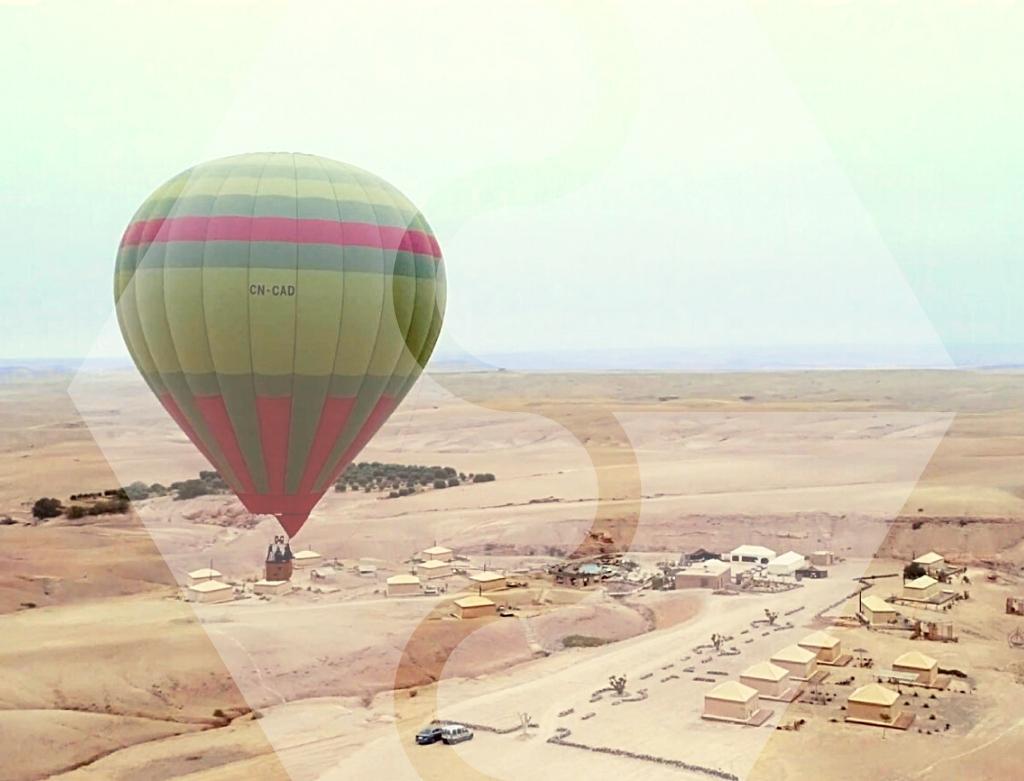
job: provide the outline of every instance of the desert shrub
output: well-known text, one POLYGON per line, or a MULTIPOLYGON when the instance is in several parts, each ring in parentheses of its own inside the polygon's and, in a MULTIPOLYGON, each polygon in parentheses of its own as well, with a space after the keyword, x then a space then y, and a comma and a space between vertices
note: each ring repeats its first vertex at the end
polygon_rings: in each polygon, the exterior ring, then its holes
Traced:
POLYGON ((473 482, 476 483, 490 482, 495 480, 495 476, 490 473, 478 473, 473 476, 473 482))
POLYGON ((50 497, 45 497, 37 500, 34 504, 32 509, 32 513, 35 518, 42 520, 58 517, 63 514, 63 506, 60 500, 50 497))
POLYGON ((434 489, 443 489, 447 487, 447 481, 443 479, 435 479, 432 484, 434 489))
POLYGON ((915 562, 911 562, 904 567, 903 574, 905 580, 912 580, 920 577, 926 574, 925 568, 920 564, 915 562))
POLYGON ((73 505, 67 510, 66 517, 73 520, 84 518, 88 513, 87 508, 80 505, 73 505))
POLYGON ((455 487, 460 485, 460 481, 456 478, 452 477, 447 480, 447 487, 455 487))
POLYGON ((190 479, 177 484, 175 500, 184 500, 206 495, 213 493, 209 485, 204 481, 200 479, 190 479))
POLYGON ((609 640, 591 636, 576 634, 566 636, 562 640, 562 645, 566 648, 585 648, 602 646, 610 642, 609 640))
POLYGON ((123 489, 128 499, 134 501, 143 500, 150 497, 150 488, 145 484, 140 481, 135 481, 123 489))

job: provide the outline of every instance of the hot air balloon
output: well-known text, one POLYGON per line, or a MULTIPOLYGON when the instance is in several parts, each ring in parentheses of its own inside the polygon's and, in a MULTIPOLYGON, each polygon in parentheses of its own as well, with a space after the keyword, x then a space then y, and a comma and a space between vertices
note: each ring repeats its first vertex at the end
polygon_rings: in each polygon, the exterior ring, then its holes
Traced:
POLYGON ((167 181, 144 202, 127 227, 118 252, 115 276, 116 311, 123 336, 139 372, 173 419, 222 476, 250 513, 275 515, 289 536, 296 535, 321 497, 397 407, 422 372, 438 338, 445 306, 445 278, 439 243, 422 215, 397 189, 368 171, 313 155, 272 153, 239 155, 200 164, 167 181))

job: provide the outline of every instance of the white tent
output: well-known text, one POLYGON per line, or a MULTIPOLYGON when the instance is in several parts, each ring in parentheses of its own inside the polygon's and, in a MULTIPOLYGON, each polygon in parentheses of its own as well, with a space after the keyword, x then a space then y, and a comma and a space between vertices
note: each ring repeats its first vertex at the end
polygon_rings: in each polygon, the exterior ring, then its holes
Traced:
POLYGON ((806 567, 806 560, 804 556, 793 551, 789 551, 770 561, 767 566, 767 570, 770 575, 781 576, 791 576, 795 574, 797 570, 806 567))

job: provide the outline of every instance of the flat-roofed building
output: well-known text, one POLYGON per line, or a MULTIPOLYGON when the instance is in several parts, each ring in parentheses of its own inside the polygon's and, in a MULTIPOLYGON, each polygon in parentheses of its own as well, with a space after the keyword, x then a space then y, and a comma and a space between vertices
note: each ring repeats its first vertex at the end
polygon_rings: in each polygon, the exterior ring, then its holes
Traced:
POLYGON ((426 560, 436 560, 450 562, 454 560, 454 550, 443 546, 433 546, 422 551, 421 556, 426 560))
POLYGON ((310 549, 309 550, 294 552, 292 560, 295 568, 309 568, 319 566, 322 556, 318 553, 310 549))
POLYGON ((768 574, 779 577, 785 577, 794 576, 798 570, 806 566, 807 562, 804 556, 794 551, 789 551, 772 559, 767 565, 767 570, 768 574))
POLYGON ((357 566, 356 570, 358 575, 362 577, 375 577, 377 573, 377 566, 374 564, 366 562, 360 562, 357 566))
POLYGON ((750 545, 741 545, 729 552, 728 557, 729 561, 751 563, 767 565, 773 559, 777 556, 775 551, 764 546, 750 545))
POLYGON ((399 574, 388 577, 386 581, 387 596, 413 596, 422 594, 423 590, 420 578, 411 574, 399 574))
POLYGON ((712 559, 692 564, 684 569, 677 572, 675 578, 675 589, 702 588, 708 588, 716 590, 724 589, 730 584, 732 571, 729 563, 715 559, 712 559))
POLYGON ((726 681, 716 686, 705 694, 703 714, 705 718, 743 722, 750 722, 760 710, 758 690, 735 681, 726 681))
POLYGON ((451 567, 451 563, 433 559, 416 565, 416 572, 423 580, 432 580, 447 577, 452 574, 451 567))
POLYGON ((842 648, 840 639, 819 631, 807 636, 798 642, 798 646, 815 653, 819 663, 834 664, 842 658, 842 648))
POLYGON ((228 584, 214 580, 205 580, 187 588, 187 601, 199 603, 216 603, 230 601, 234 598, 234 588, 228 584))
POLYGON ((911 651, 901 655, 894 660, 892 667, 894 672, 916 675, 916 683, 927 686, 935 686, 938 678, 938 660, 917 651, 911 651))
POLYGON ((274 581, 262 579, 253 584, 254 592, 259 595, 272 595, 284 593, 290 588, 290 581, 274 581))
POLYGON ((188 585, 192 586, 202 582, 218 580, 222 577, 222 573, 212 568, 201 568, 187 573, 188 585))
POLYGON ((898 613, 894 606, 877 596, 870 595, 861 599, 861 614, 869 626, 882 626, 898 622, 898 613))
POLYGON ((456 607, 458 614, 461 619, 471 619, 496 615, 497 608, 495 602, 485 597, 474 595, 469 596, 456 599, 454 603, 456 607))
POLYGON ((791 645, 775 653, 769 660, 774 664, 788 670, 793 680, 804 681, 811 679, 817 671, 817 654, 797 645, 791 645))
POLYGON ((768 699, 787 700, 795 688, 790 673, 787 669, 767 661, 752 665, 740 674, 740 683, 757 690, 760 696, 768 699))
POLYGON ((911 581, 905 582, 903 586, 903 598, 908 600, 917 601, 930 601, 939 594, 939 582, 934 578, 928 575, 923 575, 911 581))
POLYGON ((914 559, 913 563, 917 564, 925 569, 926 573, 931 575, 945 571, 946 563, 944 557, 933 550, 914 559))
POLYGON ((884 726, 889 726, 906 728, 904 715, 897 707, 900 696, 898 692, 876 683, 870 683, 857 689, 851 693, 847 701, 846 720, 884 726))
POLYGON ((489 591, 500 590, 506 588, 507 582, 505 576, 497 572, 484 571, 469 576, 469 578, 477 589, 484 591, 489 591))

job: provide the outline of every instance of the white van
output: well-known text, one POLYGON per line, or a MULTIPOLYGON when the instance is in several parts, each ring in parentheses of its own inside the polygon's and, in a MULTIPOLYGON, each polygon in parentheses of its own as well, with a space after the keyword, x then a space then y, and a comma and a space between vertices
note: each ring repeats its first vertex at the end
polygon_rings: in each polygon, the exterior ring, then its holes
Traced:
POLYGON ((473 739, 473 732, 465 726, 457 724, 450 724, 443 726, 441 740, 448 745, 452 745, 473 739))

